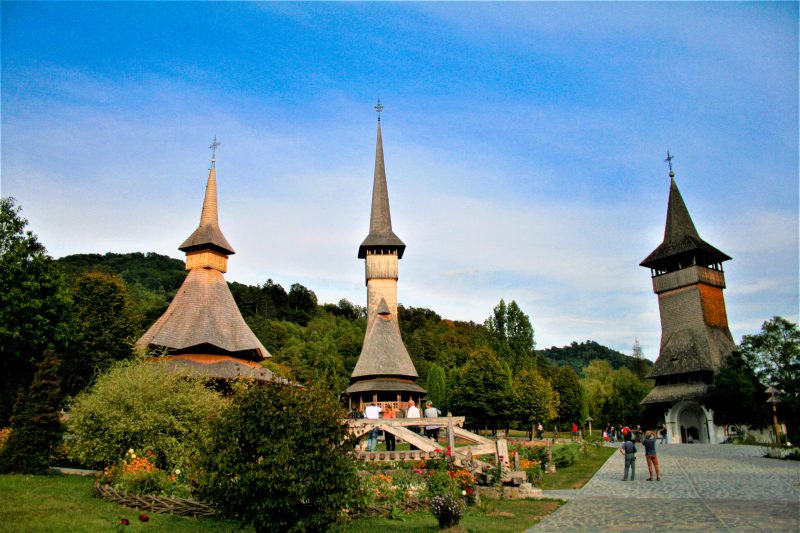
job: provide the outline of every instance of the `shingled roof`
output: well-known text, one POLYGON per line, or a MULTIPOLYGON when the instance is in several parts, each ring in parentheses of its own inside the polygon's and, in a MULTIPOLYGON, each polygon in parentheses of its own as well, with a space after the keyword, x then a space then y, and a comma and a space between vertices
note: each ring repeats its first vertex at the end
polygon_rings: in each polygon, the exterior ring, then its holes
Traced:
POLYGON ((237 306, 221 272, 212 268, 193 268, 189 273, 166 311, 147 331, 136 343, 137 347, 159 346, 182 351, 205 344, 217 347, 237 357, 255 360, 271 356, 246 324, 237 306))
POLYGON ((660 385, 656 385, 640 403, 644 404, 671 403, 686 400, 701 400, 707 396, 710 386, 704 383, 698 381, 694 382, 660 385))
POLYGON ((732 259, 716 248, 701 239, 694 225, 674 179, 671 178, 669 199, 664 238, 662 243, 646 258, 639 264, 644 267, 656 268, 665 260, 681 255, 694 253, 700 256, 709 263, 717 263, 732 259))
POLYGON ((196 230, 180 245, 179 250, 187 252, 210 248, 217 250, 226 255, 231 255, 235 253, 219 227, 218 218, 217 189, 215 166, 213 162, 209 172, 202 210, 200 223, 196 230))
POLYGON ((374 177, 369 234, 359 247, 358 258, 365 258, 368 250, 392 250, 398 252, 398 257, 401 259, 406 245, 396 236, 392 230, 391 218, 382 142, 381 125, 378 121, 374 177))
POLYGON ((377 310, 378 315, 368 327, 363 344, 361 353, 351 376, 351 382, 359 381, 367 378, 390 377, 417 379, 418 375, 408 352, 402 340, 396 317, 392 316, 386 301, 382 297, 377 310))
POLYGON ((711 347, 706 335, 691 328, 686 328, 673 333, 663 342, 660 353, 647 378, 705 371, 715 372, 717 369, 713 362, 716 358, 711 352, 711 347))

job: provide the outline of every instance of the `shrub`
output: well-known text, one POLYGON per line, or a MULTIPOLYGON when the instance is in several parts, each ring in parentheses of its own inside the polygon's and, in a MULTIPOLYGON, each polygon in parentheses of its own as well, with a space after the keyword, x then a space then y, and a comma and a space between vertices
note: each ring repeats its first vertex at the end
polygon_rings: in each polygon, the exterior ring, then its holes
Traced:
POLYGON ((557 467, 561 468, 569 466, 573 464, 578 460, 580 452, 579 446, 576 444, 566 444, 553 447, 553 461, 557 467))
POLYGON ((51 350, 45 350, 44 358, 38 365, 33 380, 26 393, 21 394, 14 409, 15 413, 11 418, 12 431, 7 437, 5 444, 0 451, 0 472, 12 472, 30 474, 46 473, 49 467, 51 456, 62 439, 62 429, 59 417, 59 408, 61 399, 58 372, 59 361, 51 350))
POLYGON ((127 449, 152 450, 155 455, 153 462, 157 467, 171 471, 177 468, 187 468, 196 463, 199 455, 199 447, 210 440, 211 422, 218 418, 226 403, 220 394, 205 387, 199 378, 166 372, 163 366, 141 360, 120 363, 98 378, 94 385, 76 398, 71 408, 68 428, 75 438, 69 442, 69 456, 86 466, 107 466, 119 461, 127 449))
POLYGON ((253 524, 257 531, 323 531, 335 526, 341 515, 354 503, 358 484, 353 451, 355 442, 342 422, 346 414, 335 396, 315 385, 305 388, 271 383, 243 386, 237 390, 233 403, 213 426, 213 438, 201 459, 202 475, 199 480, 200 495, 227 514, 238 518, 242 524, 253 524))
POLYGON ((191 489, 185 482, 186 477, 179 468, 170 473, 155 466, 154 461, 155 454, 150 450, 137 455, 134 449, 129 449, 124 458, 118 463, 105 469, 99 481, 106 483, 130 493, 141 495, 154 495, 184 497, 190 496, 191 489))
POLYGON ((464 512, 465 505, 460 499, 450 494, 446 494, 433 497, 431 501, 431 510, 433 514, 437 519, 440 528, 449 528, 458 524, 464 512))

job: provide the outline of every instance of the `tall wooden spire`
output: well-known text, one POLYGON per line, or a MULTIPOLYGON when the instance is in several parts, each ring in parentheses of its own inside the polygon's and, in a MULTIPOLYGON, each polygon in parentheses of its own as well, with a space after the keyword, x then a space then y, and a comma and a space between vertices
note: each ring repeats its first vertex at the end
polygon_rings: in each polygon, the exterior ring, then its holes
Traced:
POLYGON ((358 257, 362 259, 366 257, 368 251, 381 253, 383 251, 394 251, 401 259, 405 248, 404 243, 393 233, 392 226, 382 140, 381 124, 379 120, 377 127, 377 135, 374 174, 369 233, 358 249, 358 257))
MULTIPOLYGON (((352 403, 362 409, 365 403, 376 402, 387 402, 399 407, 410 399, 420 400, 426 391, 415 383, 418 375, 410 356, 402 340, 398 320, 397 285, 399 260, 403 254, 406 245, 393 233, 392 228, 382 140, 380 117, 378 124, 369 234, 359 247, 358 257, 366 260, 365 276, 367 288, 367 327, 361 353, 351 376, 351 384, 347 391, 352 403)), ((375 108, 379 113, 384 109, 379 101, 375 108)))
MULTIPOLYGON (((211 162, 199 226, 179 248, 187 254, 186 267, 189 273, 165 312, 136 343, 139 348, 156 347, 167 348, 172 357, 204 365, 215 364, 223 375, 231 373, 231 366, 237 369, 245 368, 249 373, 255 372, 257 376, 263 376, 266 369, 257 365, 246 368, 248 362, 262 359, 271 356, 245 322, 222 275, 227 269, 227 258, 234 251, 220 230, 218 222, 217 187, 214 155, 211 162)), ((211 147, 214 151, 218 145, 216 138, 211 147)))

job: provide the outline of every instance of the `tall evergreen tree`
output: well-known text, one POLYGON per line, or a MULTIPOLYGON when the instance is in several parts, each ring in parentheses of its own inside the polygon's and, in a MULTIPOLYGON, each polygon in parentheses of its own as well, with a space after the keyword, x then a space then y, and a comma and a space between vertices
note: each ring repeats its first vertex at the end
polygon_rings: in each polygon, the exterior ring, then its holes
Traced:
POLYGON ((434 406, 438 408, 443 412, 446 412, 447 406, 447 390, 445 370, 437 363, 433 363, 429 369, 427 383, 427 398, 432 401, 434 406))
POLYGON ((43 358, 39 363, 32 382, 27 391, 21 394, 15 406, 15 412, 11 419, 12 431, 5 445, 0 452, 0 471, 33 474, 45 473, 49 469, 50 458, 61 439, 62 429, 59 419, 59 411, 61 396, 58 368, 59 363, 52 350, 47 350, 43 358))
POLYGON ((650 364, 645 359, 643 350, 637 338, 635 338, 631 356, 633 357, 632 368, 633 372, 638 376, 640 380, 644 380, 649 372, 650 368, 650 364))

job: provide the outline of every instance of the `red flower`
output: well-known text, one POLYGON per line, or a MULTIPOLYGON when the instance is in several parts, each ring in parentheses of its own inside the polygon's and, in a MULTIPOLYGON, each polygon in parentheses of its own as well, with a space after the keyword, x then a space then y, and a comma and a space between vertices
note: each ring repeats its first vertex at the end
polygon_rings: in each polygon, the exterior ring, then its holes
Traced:
POLYGON ((466 490, 468 495, 472 495, 474 491, 472 488, 467 487, 466 490))
POLYGON ((143 513, 139 515, 139 520, 143 522, 145 522, 149 521, 150 517, 145 513, 143 513))
POLYGON ((121 520, 121 524, 126 526, 129 525, 129 520, 126 518, 122 518, 121 520))
POLYGON ((449 471, 448 473, 451 478, 455 477, 454 476, 454 472, 453 471, 449 471))
POLYGON ((435 453, 440 453, 440 449, 438 448, 436 448, 435 451, 435 453))

